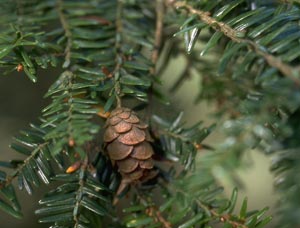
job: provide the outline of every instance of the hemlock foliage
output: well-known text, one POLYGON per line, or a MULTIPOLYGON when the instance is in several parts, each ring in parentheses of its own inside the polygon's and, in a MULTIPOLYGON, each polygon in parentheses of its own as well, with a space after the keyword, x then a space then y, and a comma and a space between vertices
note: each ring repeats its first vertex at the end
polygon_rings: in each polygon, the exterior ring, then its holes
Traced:
POLYGON ((272 156, 273 162, 271 169, 276 177, 275 184, 282 196, 278 213, 280 220, 278 227, 296 227, 300 225, 299 207, 300 181, 299 139, 300 77, 299 63, 300 57, 300 6, 299 1, 287 0, 270 0, 266 1, 248 0, 164 0, 91 0, 85 1, 75 0, 19 0, 11 1, 1 0, 0 19, 0 65, 5 75, 15 71, 25 75, 34 83, 39 79, 38 69, 56 68, 61 71, 45 96, 51 98, 51 102, 37 119, 37 123, 20 132, 10 147, 24 156, 23 160, 0 161, 0 167, 10 168, 12 172, 0 171, 0 208, 18 219, 22 217, 22 210, 15 193, 15 186, 32 194, 35 188, 43 184, 55 183, 55 189, 49 189, 44 198, 39 201, 41 208, 36 211, 39 221, 55 228, 78 227, 151 227, 178 228, 199 227, 228 227, 258 228, 265 227, 272 218, 264 215, 267 208, 248 212, 246 198, 240 208, 236 208, 237 189, 233 190, 231 198, 227 199, 216 178, 216 171, 229 176, 242 165, 241 158, 247 150, 255 148, 272 156), (121 181, 120 175, 106 155, 101 132, 105 122, 98 116, 104 116, 118 105, 122 105, 143 113, 148 121, 154 149, 158 175, 148 182, 130 186, 119 197, 121 201, 130 190, 129 203, 124 207, 122 216, 116 213, 116 205, 112 204, 121 181), (179 55, 186 57, 186 66, 172 88, 173 93, 195 71, 202 79, 196 102, 206 101, 217 107, 215 113, 217 125, 224 130, 225 139, 212 145, 206 145, 201 143, 215 128, 200 122, 192 126, 186 126, 182 121, 182 113, 171 120, 154 109, 155 103, 167 104, 167 100, 159 89, 160 79, 170 60, 179 55), (207 150, 197 161, 197 156, 203 149, 207 150))

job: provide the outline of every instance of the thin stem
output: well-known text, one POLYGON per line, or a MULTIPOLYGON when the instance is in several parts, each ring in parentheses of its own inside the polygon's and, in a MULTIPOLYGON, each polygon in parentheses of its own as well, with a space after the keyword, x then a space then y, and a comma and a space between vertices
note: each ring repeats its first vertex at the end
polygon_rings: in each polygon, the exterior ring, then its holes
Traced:
POLYGON ((74 107, 73 98, 72 90, 73 84, 73 78, 74 76, 72 72, 70 71, 66 71, 62 74, 65 74, 68 80, 68 85, 66 89, 68 96, 68 114, 67 121, 68 125, 67 130, 69 136, 69 140, 74 140, 73 136, 73 127, 71 123, 71 122, 73 118, 74 107))
POLYGON ((151 58, 153 64, 153 68, 151 69, 151 73, 153 76, 156 72, 156 65, 158 60, 160 47, 161 47, 162 40, 163 24, 165 7, 164 2, 163 0, 156 0, 156 27, 155 32, 154 47, 151 58))
POLYGON ((163 228, 172 228, 172 226, 170 222, 165 219, 157 207, 153 205, 153 202, 150 202, 142 196, 142 194, 137 190, 139 189, 135 189, 136 191, 137 196, 141 203, 147 207, 146 213, 151 217, 152 217, 156 220, 162 223, 163 228))
POLYGON ((83 189, 85 185, 85 174, 88 168, 88 163, 89 163, 88 159, 88 155, 86 153, 86 155, 81 166, 79 177, 80 177, 79 182, 79 187, 76 196, 76 204, 75 204, 73 212, 77 212, 78 213, 73 213, 74 215, 74 219, 75 223, 74 228, 78 228, 79 226, 79 217, 80 215, 79 210, 80 212, 79 207, 81 203, 83 193, 83 189))
POLYGON ((176 133, 163 129, 161 129, 159 130, 160 134, 167 135, 168 135, 173 138, 178 139, 182 141, 187 144, 193 145, 193 147, 197 150, 207 149, 210 150, 214 150, 213 148, 207 145, 205 145, 198 143, 199 142, 188 140, 190 139, 182 136, 183 135, 177 134, 176 133))
MULTIPOLYGON (((217 211, 213 209, 208 205, 207 205, 197 198, 193 196, 192 201, 193 201, 201 208, 204 210, 209 217, 214 217, 218 219, 219 221, 224 223, 226 222, 232 225, 232 227, 247 228, 249 227, 243 223, 245 222, 241 221, 236 221, 232 220, 230 215, 228 214, 221 214, 217 212, 217 211)), ((172 189, 176 189, 176 190, 174 190, 184 195, 189 198, 192 196, 188 193, 180 189, 177 189, 174 187, 174 185, 172 189)))
POLYGON ((6 179, 6 181, 1 184, 0 185, 0 190, 5 187, 9 186, 16 177, 18 177, 19 173, 23 170, 24 166, 25 168, 29 162, 40 152, 41 152, 41 149, 47 145, 49 144, 47 142, 39 145, 38 146, 38 147, 34 149, 30 156, 29 156, 23 161, 22 165, 19 165, 17 169, 12 173, 14 174, 9 175, 6 179))
POLYGON ((169 5, 173 6, 175 8, 182 8, 187 10, 191 14, 197 15, 201 21, 210 26, 215 30, 221 32, 233 41, 239 43, 245 43, 255 51, 259 56, 263 57, 268 64, 273 67, 278 69, 283 75, 290 79, 298 86, 300 86, 300 79, 296 77, 300 72, 300 67, 291 67, 290 65, 286 64, 280 59, 266 52, 263 47, 249 39, 240 38, 238 35, 238 32, 225 23, 216 20, 215 18, 211 17, 209 12, 207 12, 193 8, 192 6, 185 2, 181 1, 168 0, 169 5))
POLYGON ((120 74, 120 70, 122 66, 123 62, 123 58, 121 50, 122 43, 122 14, 123 4, 122 0, 118 0, 117 4, 116 17, 115 25, 116 27, 115 48, 116 55, 115 60, 115 67, 112 73, 114 75, 114 79, 115 83, 114 86, 117 102, 117 107, 122 107, 120 95, 121 93, 119 80, 120 74))
MULTIPOLYGON (((157 69, 157 64, 162 41, 163 29, 164 14, 165 10, 164 0, 156 0, 156 24, 154 42, 154 47, 152 52, 151 59, 153 65, 150 70, 150 74, 154 77, 156 77, 157 69)), ((148 91, 148 96, 149 102, 147 110, 147 120, 149 121, 151 118, 153 110, 152 111, 153 104, 152 106, 153 100, 153 85, 151 85, 148 91)))
POLYGON ((71 60, 71 54, 72 38, 72 34, 68 23, 67 22, 66 17, 64 13, 63 0, 57 0, 57 6, 60 22, 65 32, 65 35, 67 39, 67 42, 64 53, 65 55, 65 61, 63 65, 63 68, 67 68, 70 66, 71 60))

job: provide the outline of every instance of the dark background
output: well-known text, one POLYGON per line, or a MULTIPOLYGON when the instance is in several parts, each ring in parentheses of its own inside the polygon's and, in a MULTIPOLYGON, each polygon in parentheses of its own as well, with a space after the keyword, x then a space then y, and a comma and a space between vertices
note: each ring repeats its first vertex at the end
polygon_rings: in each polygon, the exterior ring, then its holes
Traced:
MULTIPOLYGON (((2 75, 0 71, 0 151, 0 160, 8 160, 16 158, 23 158, 23 157, 9 148, 9 144, 13 141, 13 136, 18 134, 19 130, 27 128, 30 122, 36 122, 38 117, 40 116, 41 110, 49 101, 43 98, 43 97, 49 86, 56 76, 54 72, 39 71, 39 81, 35 84, 30 81, 23 72, 6 75, 2 75)), ((46 225, 38 224, 38 218, 34 214, 35 209, 38 207, 38 201, 43 195, 44 190, 46 190, 47 186, 43 186, 39 188, 35 188, 34 195, 32 196, 28 195, 25 190, 21 191, 17 191, 24 215, 24 218, 20 220, 14 218, 6 214, 2 210, 0 213, 1 228, 30 227, 36 228, 49 227, 46 225)))

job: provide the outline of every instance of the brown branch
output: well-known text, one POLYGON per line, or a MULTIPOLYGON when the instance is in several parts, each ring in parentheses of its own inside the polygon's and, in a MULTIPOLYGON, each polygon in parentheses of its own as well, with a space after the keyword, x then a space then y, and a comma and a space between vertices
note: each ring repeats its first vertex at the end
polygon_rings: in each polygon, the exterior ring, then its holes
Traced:
POLYGON ((165 7, 164 5, 164 1, 162 0, 156 0, 156 26, 154 43, 154 47, 151 58, 153 65, 153 66, 150 71, 153 76, 156 72, 156 64, 158 60, 160 47, 161 47, 162 39, 163 26, 164 14, 165 7))
POLYGON ((225 23, 216 20, 215 18, 211 17, 209 12, 207 12, 193 8, 193 7, 185 2, 181 1, 167 0, 168 4, 175 8, 182 8, 187 10, 191 14, 197 15, 201 21, 210 26, 215 30, 221 32, 233 41, 239 43, 245 43, 256 52, 259 56, 263 57, 268 64, 273 67, 278 69, 283 75, 290 79, 298 86, 300 86, 300 79, 295 76, 300 73, 300 68, 298 67, 293 68, 289 65, 285 63, 280 59, 266 52, 263 47, 251 40, 239 37, 238 32, 225 23))
POLYGON ((150 217, 154 217, 155 220, 161 222, 164 228, 172 228, 171 223, 166 220, 161 213, 155 206, 152 206, 148 208, 146 212, 150 217))
POLYGON ((247 228, 249 227, 243 223, 245 222, 243 221, 237 221, 231 220, 231 216, 228 214, 222 215, 215 211, 217 210, 212 209, 206 205, 201 202, 200 200, 196 199, 195 198, 195 202, 199 205, 198 206, 205 210, 210 212, 213 216, 219 219, 219 221, 224 223, 226 222, 232 225, 232 227, 247 228))
POLYGON ((123 57, 121 51, 121 35, 123 26, 122 25, 122 12, 123 4, 121 0, 118 0, 117 2, 116 19, 115 24, 116 28, 115 47, 116 54, 115 59, 115 67, 113 71, 112 70, 112 75, 114 75, 114 86, 116 95, 117 103, 117 107, 121 107, 121 100, 120 95, 121 91, 120 88, 119 79, 117 80, 115 79, 120 77, 116 77, 116 74, 120 74, 120 70, 123 63, 123 57))
POLYGON ((65 55, 65 61, 63 64, 63 68, 68 68, 71 62, 71 54, 72 38, 72 34, 70 28, 63 11, 64 10, 63 6, 63 2, 62 0, 58 0, 57 3, 57 8, 59 16, 60 22, 65 32, 65 35, 67 39, 67 42, 64 53, 65 55))
MULTIPOLYGON (((191 199, 198 204, 197 205, 205 211, 209 217, 214 217, 218 219, 220 223, 221 222, 224 223, 226 222, 232 225, 232 227, 247 228, 249 227, 243 223, 245 223, 245 221, 235 221, 231 219, 231 215, 229 214, 220 214, 215 210, 210 207, 211 206, 206 205, 198 199, 196 198, 191 199)), ((188 197, 191 197, 188 193, 179 189, 176 189, 176 191, 188 197)))
POLYGON ((73 219, 75 223, 74 227, 78 227, 79 223, 79 217, 80 213, 78 213, 80 210, 77 209, 80 207, 80 206, 82 198, 80 196, 83 194, 84 190, 83 190, 85 186, 85 175, 84 175, 88 168, 89 161, 88 157, 87 153, 81 164, 79 177, 80 177, 78 184, 79 184, 79 187, 77 192, 76 203, 74 207, 73 213, 73 219), (76 211, 77 213, 74 213, 76 211))
MULTIPOLYGON (((150 69, 150 74, 152 77, 156 77, 157 73, 157 63, 159 56, 159 52, 161 47, 163 31, 163 25, 164 15, 165 9, 164 0, 156 0, 155 5, 156 3, 156 24, 154 42, 154 47, 152 52, 151 59, 153 65, 150 69)), ((146 121, 150 121, 153 111, 153 93, 154 88, 152 83, 150 87, 148 90, 148 105, 147 110, 146 121)))
POLYGON ((172 226, 170 222, 165 219, 157 207, 152 205, 150 207, 149 204, 153 204, 154 203, 150 202, 142 196, 138 190, 136 188, 136 193, 138 198, 142 204, 143 204, 147 207, 146 212, 147 215, 154 218, 155 221, 158 221, 162 223, 163 228, 172 228, 172 226))

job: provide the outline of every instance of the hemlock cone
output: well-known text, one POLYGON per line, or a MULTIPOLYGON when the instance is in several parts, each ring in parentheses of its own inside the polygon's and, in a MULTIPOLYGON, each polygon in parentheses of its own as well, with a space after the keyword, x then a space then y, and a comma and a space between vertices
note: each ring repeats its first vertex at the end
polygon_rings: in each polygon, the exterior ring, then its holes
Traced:
POLYGON ((153 168, 153 159, 152 161, 153 150, 150 144, 151 138, 148 132, 148 125, 142 123, 136 114, 131 110, 127 108, 117 108, 111 112, 111 116, 107 119, 104 136, 104 142, 106 142, 106 147, 110 158, 113 164, 117 166, 119 171, 124 179, 130 183, 138 181, 145 181, 154 176, 156 172, 152 170, 153 168))

